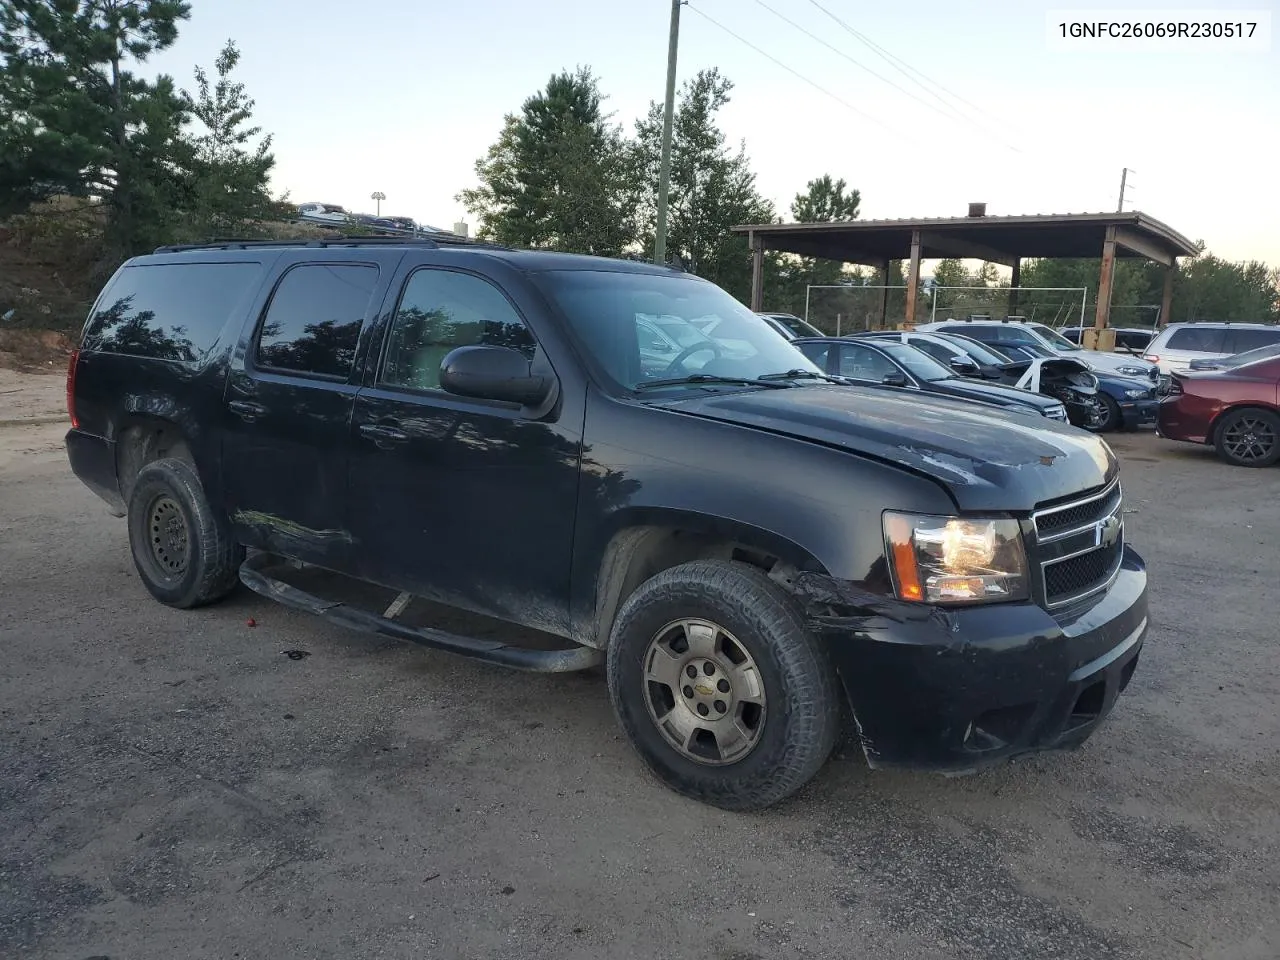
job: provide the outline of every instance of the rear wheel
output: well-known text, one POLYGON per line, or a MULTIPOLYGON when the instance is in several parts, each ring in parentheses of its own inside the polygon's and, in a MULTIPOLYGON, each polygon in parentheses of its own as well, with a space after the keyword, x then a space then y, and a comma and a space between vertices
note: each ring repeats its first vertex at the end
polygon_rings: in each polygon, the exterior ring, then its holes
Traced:
POLYGON ((752 566, 720 561, 696 561, 665 570, 640 586, 622 607, 611 635, 607 672, 611 698, 620 723, 635 749, 657 777, 678 793, 730 810, 759 809, 777 803, 798 790, 816 774, 833 750, 840 723, 838 690, 832 666, 805 626, 797 606, 778 585, 752 566))
POLYGON ((1243 409, 1228 412, 1221 420, 1215 432, 1215 446, 1220 456, 1231 464, 1250 467, 1263 467, 1275 464, 1280 458, 1280 417, 1269 411, 1258 409, 1243 409))
POLYGON ((128 525, 131 549, 137 571, 148 591, 160 602, 179 608, 189 608, 215 602, 233 591, 245 550, 232 540, 226 518, 208 504, 197 472, 191 464, 181 459, 161 459, 145 465, 135 478, 129 498, 128 525))

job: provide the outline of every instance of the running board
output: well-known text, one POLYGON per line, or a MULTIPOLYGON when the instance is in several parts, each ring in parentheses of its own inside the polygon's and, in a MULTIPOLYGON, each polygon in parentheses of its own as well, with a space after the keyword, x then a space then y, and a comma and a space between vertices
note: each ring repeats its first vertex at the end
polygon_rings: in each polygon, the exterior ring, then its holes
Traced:
POLYGON ((239 568, 239 577, 242 583, 254 592, 286 606, 316 615, 343 627, 387 636, 510 668, 531 672, 560 673, 586 670, 604 662, 604 652, 584 646, 558 650, 540 650, 464 636, 434 629, 410 627, 390 619, 403 611, 405 594, 401 594, 383 616, 336 601, 326 600, 265 574, 262 570, 289 562, 269 553, 258 553, 248 557, 239 568))

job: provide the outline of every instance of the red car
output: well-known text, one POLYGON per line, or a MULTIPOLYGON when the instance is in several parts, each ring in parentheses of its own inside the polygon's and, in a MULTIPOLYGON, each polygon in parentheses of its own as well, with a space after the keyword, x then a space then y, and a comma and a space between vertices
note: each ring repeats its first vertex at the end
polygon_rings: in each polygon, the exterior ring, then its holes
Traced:
POLYGON ((1160 402, 1157 425, 1157 435, 1173 440, 1214 445, 1221 458, 1235 465, 1255 467, 1269 466, 1280 460, 1280 347, 1268 346, 1216 362, 1216 369, 1173 373, 1167 395, 1160 402))

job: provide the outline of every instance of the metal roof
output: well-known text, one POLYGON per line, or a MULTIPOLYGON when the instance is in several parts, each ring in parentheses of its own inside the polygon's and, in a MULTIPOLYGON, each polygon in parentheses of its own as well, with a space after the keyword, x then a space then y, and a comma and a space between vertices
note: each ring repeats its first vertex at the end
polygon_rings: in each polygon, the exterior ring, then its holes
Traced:
POLYGON ((845 221, 824 223, 779 223, 734 226, 733 232, 753 234, 767 249, 870 265, 910 258, 913 234, 918 231, 921 239, 921 259, 966 258, 1009 264, 1020 258, 1100 258, 1109 229, 1114 231, 1117 243, 1116 256, 1148 258, 1167 265, 1175 257, 1196 255, 1198 247, 1166 224, 1136 211, 1114 213, 1051 214, 845 221))

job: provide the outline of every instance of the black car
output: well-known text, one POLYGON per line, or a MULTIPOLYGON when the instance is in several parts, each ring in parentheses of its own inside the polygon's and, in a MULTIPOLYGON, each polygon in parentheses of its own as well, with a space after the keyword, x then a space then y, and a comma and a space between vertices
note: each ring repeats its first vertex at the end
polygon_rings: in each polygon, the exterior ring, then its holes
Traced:
POLYGON ((113 603, 137 602, 136 583, 175 609, 215 603, 241 583, 269 598, 338 623, 520 669, 553 673, 604 666, 617 721, 644 763, 677 792, 731 809, 774 804, 810 780, 851 730, 871 765, 965 771, 1029 751, 1077 746, 1097 729, 1132 676, 1148 627, 1146 565, 1125 542, 1118 460, 1103 442, 1063 424, 931 394, 834 383, 762 319, 713 284, 665 266, 485 245, 450 235, 429 239, 354 238, 306 242, 225 242, 163 249, 124 263, 97 298, 68 371, 70 466, 126 523, 137 579, 115 572, 113 603), (525 628, 507 641, 445 632, 408 607, 420 596, 525 628), (670 356, 643 357, 636 331, 649 316, 690 322, 706 335, 670 356))
POLYGON ((844 338, 802 338, 792 342, 804 355, 826 373, 862 384, 874 384, 991 405, 1021 414, 1067 421, 1067 411, 1062 403, 1038 393, 957 375, 950 369, 916 347, 891 339, 858 337, 844 338))
POLYGON ((1006 358, 997 356, 985 350, 976 341, 960 342, 966 339, 940 334, 885 330, 856 333, 850 337, 901 342, 921 350, 960 376, 1010 383, 1007 368, 1009 364, 1006 358))

